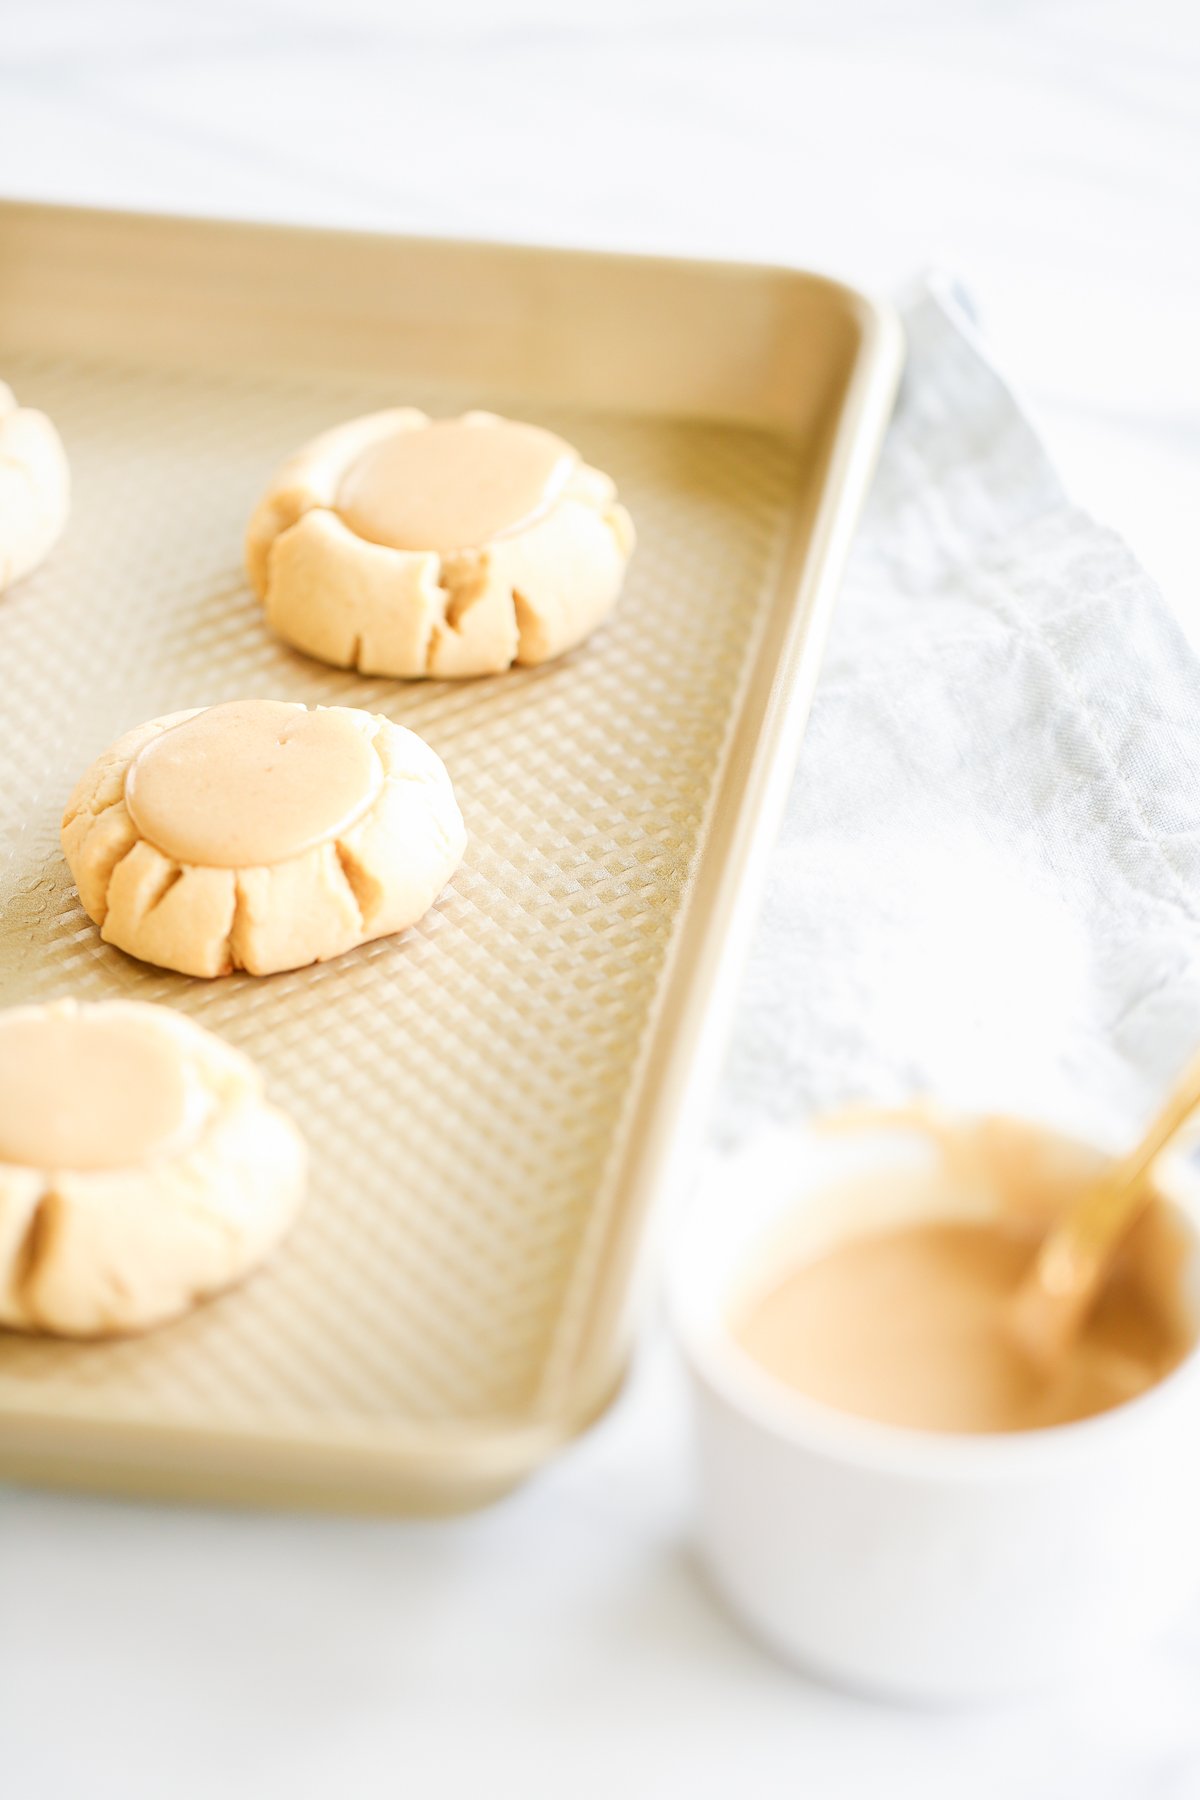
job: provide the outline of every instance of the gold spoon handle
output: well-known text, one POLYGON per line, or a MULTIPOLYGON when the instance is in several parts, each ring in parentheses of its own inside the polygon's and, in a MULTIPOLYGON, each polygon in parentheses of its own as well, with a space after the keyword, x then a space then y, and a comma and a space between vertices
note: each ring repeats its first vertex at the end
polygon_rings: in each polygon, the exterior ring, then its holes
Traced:
POLYGON ((1148 1202, 1152 1190, 1146 1178, 1160 1154, 1200 1105, 1200 1057, 1198 1053, 1184 1070, 1137 1146, 1111 1168, 1098 1186, 1084 1193, 1049 1230, 1016 1296, 1012 1322, 1017 1337, 1031 1357, 1044 1366, 1061 1354, 1097 1299, 1119 1247, 1148 1202))

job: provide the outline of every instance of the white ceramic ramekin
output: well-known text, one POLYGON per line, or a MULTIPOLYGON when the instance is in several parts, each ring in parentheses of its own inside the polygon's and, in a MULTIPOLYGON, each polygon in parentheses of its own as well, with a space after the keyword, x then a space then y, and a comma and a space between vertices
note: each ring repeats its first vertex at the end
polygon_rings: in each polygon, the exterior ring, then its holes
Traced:
MULTIPOLYGON (((1156 1633, 1200 1587, 1200 1352, 1143 1397, 1094 1419, 1037 1432, 977 1437, 911 1431, 853 1418, 803 1398, 758 1367, 729 1334, 730 1307, 765 1262, 853 1231, 951 1210, 913 1199, 930 1142, 906 1131, 832 1134, 795 1129, 711 1167, 667 1259, 671 1315, 694 1380, 702 1553, 715 1586, 741 1620, 784 1657, 837 1682, 926 1701, 998 1695, 1082 1672, 1156 1633), (878 1173, 871 1203, 830 1195, 831 1184, 878 1173)), ((1195 1230, 1200 1226, 1200 1178, 1187 1164, 1163 1160, 1159 1186, 1195 1230)), ((1187 1281, 1199 1290, 1200 1254, 1194 1249, 1187 1281)))

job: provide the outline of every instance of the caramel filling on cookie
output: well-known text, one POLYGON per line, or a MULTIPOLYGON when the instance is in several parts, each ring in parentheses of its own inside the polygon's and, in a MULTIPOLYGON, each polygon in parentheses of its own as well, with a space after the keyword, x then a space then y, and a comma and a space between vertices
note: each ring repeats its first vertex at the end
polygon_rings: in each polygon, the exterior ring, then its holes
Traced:
POLYGON ((372 805, 382 787, 382 767, 370 739, 346 712, 254 699, 217 705, 152 739, 135 758, 125 780, 125 803, 139 833, 164 854, 183 864, 237 869, 279 863, 341 835, 372 805))
POLYGON ((81 1013, 24 1012, 0 1019, 0 1161, 46 1171, 95 1171, 132 1166, 190 1137, 203 1110, 203 1095, 179 1050, 166 1033, 147 1028, 145 1022, 109 1012, 81 1013))
POLYGON ((369 448, 350 466, 341 483, 336 508, 347 525, 361 537, 392 549, 443 553, 480 548, 522 530, 553 507, 578 466, 578 456, 565 441, 538 427, 515 421, 451 419, 396 433, 369 448))

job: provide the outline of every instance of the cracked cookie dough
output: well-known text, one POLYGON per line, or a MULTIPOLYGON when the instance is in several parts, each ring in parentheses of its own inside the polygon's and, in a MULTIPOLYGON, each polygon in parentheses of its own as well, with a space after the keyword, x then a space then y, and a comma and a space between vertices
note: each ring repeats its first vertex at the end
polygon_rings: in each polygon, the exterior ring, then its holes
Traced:
POLYGON ((155 719, 124 735, 86 771, 68 803, 62 826, 62 847, 84 907, 107 941, 141 960, 194 976, 215 977, 241 968, 257 976, 325 960, 414 923, 427 911, 463 858, 466 834, 447 771, 436 753, 413 732, 359 709, 249 699, 155 719))
POLYGON ((309 442, 281 467, 250 521, 246 545, 247 569, 273 630, 293 646, 323 661, 374 675, 467 677, 550 660, 577 644, 599 624, 616 601, 634 542, 633 526, 608 476, 584 464, 572 447, 546 430, 479 411, 436 422, 416 409, 392 409, 346 423, 309 442))
POLYGON ((81 1004, 68 1000, 0 1012, 0 1325, 26 1332, 93 1338, 141 1331, 180 1316, 200 1301, 239 1282, 261 1263, 293 1224, 307 1178, 304 1139, 285 1114, 265 1102, 260 1074, 245 1056, 196 1024, 164 1007, 121 1001, 81 1004))
POLYGON ((18 405, 10 389, 0 381, 0 592, 41 563, 61 534, 68 515, 70 486, 68 465, 59 435, 51 420, 40 411, 18 405))

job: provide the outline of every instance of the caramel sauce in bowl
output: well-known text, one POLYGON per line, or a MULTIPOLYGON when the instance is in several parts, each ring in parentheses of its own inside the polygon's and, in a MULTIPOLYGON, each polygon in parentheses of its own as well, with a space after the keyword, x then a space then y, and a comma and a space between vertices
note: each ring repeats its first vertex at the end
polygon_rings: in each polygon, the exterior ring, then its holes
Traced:
POLYGON ((713 1584, 742 1621, 788 1660, 847 1685, 926 1701, 991 1696, 1059 1679, 1118 1656, 1154 1633, 1200 1588, 1200 1235, 1200 1177, 1185 1161, 1162 1159, 1155 1202, 1063 1391, 1042 1392, 1032 1372, 1014 1367, 993 1327, 1048 1218, 1103 1165, 1103 1153, 1040 1124, 915 1111, 779 1132, 712 1166, 678 1232, 669 1259, 670 1314, 692 1378, 702 1551, 713 1584))

